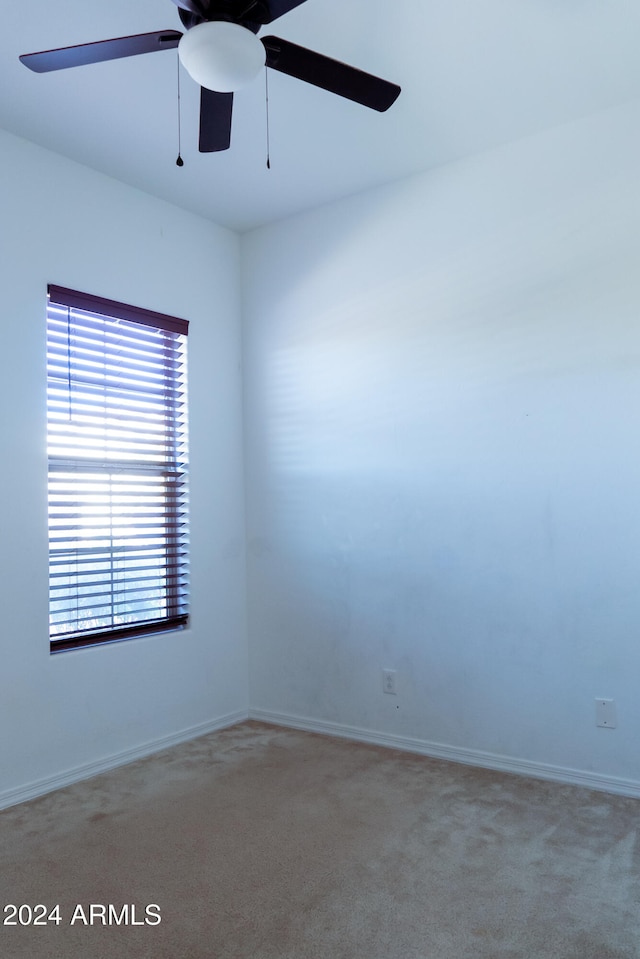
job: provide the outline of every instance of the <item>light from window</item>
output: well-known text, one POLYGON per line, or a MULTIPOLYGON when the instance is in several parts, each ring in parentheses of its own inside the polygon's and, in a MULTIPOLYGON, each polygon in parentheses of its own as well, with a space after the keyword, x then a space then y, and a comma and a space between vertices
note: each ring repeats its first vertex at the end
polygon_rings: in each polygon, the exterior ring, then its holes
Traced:
POLYGON ((188 528, 186 350, 187 321, 50 285, 47 318, 50 610, 51 652, 123 639, 150 632, 183 627, 188 622, 188 528))

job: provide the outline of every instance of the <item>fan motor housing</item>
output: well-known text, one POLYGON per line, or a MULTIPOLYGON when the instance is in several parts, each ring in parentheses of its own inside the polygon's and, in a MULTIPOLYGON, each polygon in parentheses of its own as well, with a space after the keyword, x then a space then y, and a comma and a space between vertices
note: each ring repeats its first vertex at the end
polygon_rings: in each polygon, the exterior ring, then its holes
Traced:
POLYGON ((203 22, 220 20, 238 24, 256 34, 269 17, 269 10, 263 0, 201 0, 202 15, 191 12, 179 7, 178 12, 183 25, 187 30, 203 22))

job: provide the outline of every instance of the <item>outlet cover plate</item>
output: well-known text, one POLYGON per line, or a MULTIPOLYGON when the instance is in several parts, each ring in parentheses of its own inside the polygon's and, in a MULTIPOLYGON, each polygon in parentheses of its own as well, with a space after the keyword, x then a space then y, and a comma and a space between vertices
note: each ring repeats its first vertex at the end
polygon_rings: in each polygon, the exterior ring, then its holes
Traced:
POLYGON ((615 728, 617 724, 615 704, 614 699, 602 698, 597 698, 595 702, 596 704, 596 726, 606 728, 615 728))
POLYGON ((397 695, 397 671, 390 669, 383 669, 382 674, 383 693, 397 695))

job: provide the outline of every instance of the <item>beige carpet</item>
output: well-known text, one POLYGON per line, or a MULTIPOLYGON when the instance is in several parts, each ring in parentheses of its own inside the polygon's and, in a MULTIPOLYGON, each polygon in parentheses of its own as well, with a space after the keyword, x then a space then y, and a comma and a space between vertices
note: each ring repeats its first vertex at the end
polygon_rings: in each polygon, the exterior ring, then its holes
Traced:
POLYGON ((216 733, 0 814, 2 904, 60 906, 60 924, 1 927, 0 954, 5 959, 147 959, 506 959, 638 959, 640 953, 638 801, 445 763, 393 751, 250 722, 216 733), (89 921, 92 902, 122 924, 102 925, 101 910, 94 911, 94 925, 84 925, 78 906, 89 921))

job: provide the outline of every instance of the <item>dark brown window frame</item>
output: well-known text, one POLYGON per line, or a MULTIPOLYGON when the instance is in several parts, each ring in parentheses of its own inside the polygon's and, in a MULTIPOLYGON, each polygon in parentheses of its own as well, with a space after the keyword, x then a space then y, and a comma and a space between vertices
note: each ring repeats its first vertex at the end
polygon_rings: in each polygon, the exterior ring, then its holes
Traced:
MULTIPOLYGON (((136 580, 129 589, 145 596, 145 586, 139 585, 145 580, 153 581, 154 577, 145 574, 154 572, 165 585, 160 591, 166 608, 166 614, 148 617, 141 621, 123 622, 103 628, 69 629, 61 634, 52 634, 50 638, 51 653, 116 642, 149 634, 184 628, 189 622, 188 597, 187 464, 182 455, 187 443, 182 415, 177 411, 187 402, 175 361, 179 352, 177 336, 186 337, 189 324, 186 320, 60 286, 49 284, 48 289, 48 305, 57 309, 67 310, 68 336, 68 356, 66 363, 58 342, 57 357, 52 361, 57 373, 52 376, 52 365, 48 362, 48 382, 57 384, 59 408, 60 395, 64 396, 66 369, 68 373, 69 406, 71 418, 72 377, 76 375, 80 384, 87 360, 73 362, 71 343, 71 315, 80 323, 85 322, 90 330, 93 316, 97 323, 108 321, 126 321, 117 328, 130 332, 127 341, 137 347, 135 328, 144 327, 169 336, 163 341, 172 348, 156 347, 152 334, 139 333, 140 339, 153 345, 144 348, 162 358, 155 367, 150 361, 140 379, 153 382, 153 392, 162 398, 163 407, 153 410, 157 423, 164 420, 163 409, 167 409, 167 434, 158 428, 152 436, 160 438, 155 444, 174 451, 162 462, 136 461, 121 439, 117 445, 127 450, 123 462, 104 456, 79 456, 75 459, 70 454, 49 456, 50 488, 52 475, 62 474, 75 469, 83 476, 73 488, 76 492, 64 492, 64 507, 59 508, 52 525, 52 513, 56 513, 50 497, 50 554, 54 579, 58 576, 58 585, 50 587, 50 597, 56 596, 58 603, 76 603, 76 610, 91 608, 81 606, 81 593, 85 603, 89 596, 111 596, 111 618, 115 618, 114 608, 126 604, 124 599, 113 600, 114 595, 127 596, 126 581, 133 569, 136 580), (120 479, 136 475, 139 481, 145 474, 163 482, 160 495, 150 487, 146 494, 154 504, 152 508, 139 499, 125 511, 136 515, 139 526, 110 526, 110 545, 94 549, 102 564, 102 571, 94 573, 96 560, 89 556, 91 549, 81 549, 81 535, 72 531, 82 529, 82 523, 90 525, 88 515, 92 511, 86 508, 83 520, 81 497, 77 492, 87 475, 110 483, 115 472, 120 479), (143 563, 130 569, 120 566, 117 571, 122 575, 115 593, 112 584, 110 594, 106 584, 108 577, 104 570, 105 556, 110 555, 112 569, 114 553, 123 562, 128 551, 132 563, 143 563), (149 511, 147 526, 164 530, 163 546, 131 545, 131 538, 138 536, 143 542, 153 534, 140 533, 144 526, 139 511, 140 505, 149 511), (74 573, 65 572, 73 562, 64 559, 75 550, 75 555, 82 554, 83 558, 74 573), (125 530, 129 531, 128 546, 113 547, 114 529, 120 533, 121 541, 126 539, 125 530), (55 538, 62 543, 62 549, 56 552, 52 547, 51 530, 63 533, 55 538), (165 558, 157 567, 148 565, 156 556, 165 558), (72 580, 75 575, 75 585, 67 586, 65 579, 72 580), (148 550, 143 561, 138 559, 141 551, 148 550), (99 593, 87 593, 87 589, 102 589, 99 593), (156 506, 158 498, 165 506, 156 506), (55 572, 56 563, 63 572, 55 572), (81 582, 81 575, 89 578, 81 582), (55 522, 68 524, 55 526, 55 522), (99 583, 90 581, 97 578, 99 583)), ((118 384, 115 376, 110 374, 112 392, 122 395, 127 389, 136 393, 136 386, 118 384)), ((135 373, 136 361, 130 360, 122 365, 131 383, 135 373)), ((108 350, 105 344, 105 364, 121 353, 108 350)), ((123 409, 128 422, 120 428, 128 432, 131 420, 126 404, 123 409)), ((53 599, 49 599, 53 614, 58 613, 64 626, 64 610, 53 610, 53 599)), ((48 405, 48 433, 52 422, 52 402, 48 405)), ((137 603, 153 602, 146 598, 138 598, 137 603)), ((91 415, 91 421, 99 424, 99 417, 91 415)), ((101 609, 109 605, 94 600, 101 609)), ((102 390, 106 397, 109 391, 105 385, 102 390)), ((80 614, 76 611, 76 622, 80 623, 80 614)), ((83 490, 86 501, 93 501, 83 490)), ((102 614, 98 618, 107 619, 109 614, 102 614)), ((65 614, 72 621, 74 613, 65 614)), ((143 437, 139 442, 144 443, 149 437, 143 437)), ((87 489, 91 492, 92 478, 87 489)), ((105 397, 105 416, 108 404, 105 397)), ((105 419, 105 437, 108 432, 105 419)), ((74 433, 70 426, 69 435, 74 433)))

